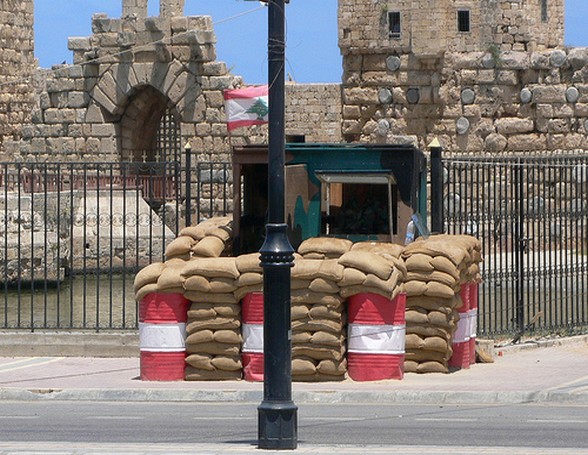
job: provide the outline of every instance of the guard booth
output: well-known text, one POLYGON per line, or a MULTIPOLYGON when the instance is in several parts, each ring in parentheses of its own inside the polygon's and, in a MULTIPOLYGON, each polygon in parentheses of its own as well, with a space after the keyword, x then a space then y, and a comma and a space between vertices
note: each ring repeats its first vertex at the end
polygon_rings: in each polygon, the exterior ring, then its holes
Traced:
MULTIPOLYGON (((417 212, 426 217, 426 159, 421 150, 409 145, 317 144, 305 143, 288 143, 286 147, 285 179, 286 183, 285 210, 291 243, 296 249, 303 240, 311 237, 328 236, 348 238, 354 241, 373 240, 404 243, 407 226, 412 215, 417 212)), ((233 228, 234 232, 233 246, 236 255, 258 251, 264 240, 267 209, 268 205, 267 146, 249 146, 233 147, 234 199, 233 228)))

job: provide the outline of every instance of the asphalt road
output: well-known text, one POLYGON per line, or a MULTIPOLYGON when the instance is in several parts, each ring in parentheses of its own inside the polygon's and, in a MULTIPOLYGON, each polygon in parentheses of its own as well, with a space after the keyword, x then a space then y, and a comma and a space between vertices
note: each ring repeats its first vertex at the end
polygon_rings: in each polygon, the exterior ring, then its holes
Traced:
MULTIPOLYGON (((306 446, 345 444, 377 449, 384 446, 503 447, 566 448, 588 450, 588 406, 536 405, 423 405, 305 404, 299 407, 298 441, 306 446)), ((257 443, 257 404, 219 403, 72 402, 44 401, 40 402, 2 402, 0 409, 0 443, 48 442, 66 445, 70 443, 169 444, 222 444, 251 445, 257 443)))

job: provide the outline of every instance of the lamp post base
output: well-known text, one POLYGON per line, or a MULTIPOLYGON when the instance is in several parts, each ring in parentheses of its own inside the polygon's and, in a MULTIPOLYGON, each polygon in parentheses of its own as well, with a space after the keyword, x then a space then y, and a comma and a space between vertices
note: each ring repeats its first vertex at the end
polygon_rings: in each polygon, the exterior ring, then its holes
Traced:
POLYGON ((258 449, 281 450, 293 450, 297 448, 297 406, 292 402, 283 402, 275 403, 264 401, 258 407, 258 449))

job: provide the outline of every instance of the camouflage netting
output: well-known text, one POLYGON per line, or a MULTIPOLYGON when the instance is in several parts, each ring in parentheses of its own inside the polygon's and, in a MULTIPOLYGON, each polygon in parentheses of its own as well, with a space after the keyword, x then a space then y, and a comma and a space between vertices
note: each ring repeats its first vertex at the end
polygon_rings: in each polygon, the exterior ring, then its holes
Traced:
MULTIPOLYGON (((296 253, 292 270, 292 376, 294 381, 320 381, 343 380, 346 375, 346 322, 345 299, 359 293, 376 293, 391 300, 404 291, 408 294, 407 306, 406 371, 427 372, 447 372, 447 359, 451 356, 451 341, 457 320, 457 310, 461 305, 459 291, 461 283, 479 280, 480 244, 475 238, 464 236, 434 236, 425 241, 418 241, 406 247, 387 243, 369 242, 353 243, 348 240, 332 238, 314 238, 303 241, 296 253)), ((187 326, 187 361, 186 380, 213 380, 238 379, 242 377, 241 350, 241 299, 249 293, 263 291, 263 275, 258 252, 229 258, 231 231, 229 218, 216 218, 181 231, 179 237, 167 247, 165 263, 152 264, 140 271, 135 278, 135 293, 138 301, 151 292, 181 292, 191 302, 187 326)))
POLYGON ((419 240, 407 246, 402 254, 407 271, 406 281, 403 287, 407 295, 405 360, 405 372, 429 373, 434 372, 448 372, 448 362, 452 354, 452 340, 459 318, 457 310, 464 304, 459 295, 461 284, 480 281, 481 243, 471 236, 435 235, 426 240, 419 240))

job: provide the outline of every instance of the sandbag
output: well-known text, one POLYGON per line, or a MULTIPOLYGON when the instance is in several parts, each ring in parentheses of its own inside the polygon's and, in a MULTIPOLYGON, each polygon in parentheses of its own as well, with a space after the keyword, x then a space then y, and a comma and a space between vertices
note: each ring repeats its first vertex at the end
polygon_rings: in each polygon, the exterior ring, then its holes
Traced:
POLYGON ((261 273, 251 272, 246 272, 241 274, 235 283, 238 287, 242 287, 254 285, 258 285, 263 283, 263 276, 261 273))
POLYGON ((198 343, 194 344, 186 342, 186 351, 191 354, 194 353, 204 353, 214 355, 236 356, 240 354, 240 347, 237 345, 223 344, 214 342, 204 343, 198 343))
POLYGON ((186 343, 192 344, 207 343, 214 341, 214 331, 207 329, 199 330, 188 334, 186 339, 186 343))
POLYGON ((292 330, 299 331, 307 331, 316 332, 323 331, 338 334, 342 332, 342 324, 331 320, 316 320, 305 318, 307 319, 300 319, 292 321, 292 330))
POLYGON ((424 362, 418 363, 416 370, 416 373, 448 373, 449 371, 448 367, 443 363, 438 362, 434 361, 428 361, 424 362))
POLYGON ((306 356, 311 358, 315 360, 326 360, 331 359, 338 360, 342 360, 344 356, 344 349, 338 349, 330 347, 325 347, 314 345, 303 344, 301 345, 292 345, 292 356, 295 357, 306 356))
POLYGON ((231 293, 239 287, 235 285, 235 280, 228 278, 217 278, 210 279, 210 291, 208 292, 215 293, 231 293))
POLYGON ((434 351, 442 353, 447 354, 449 349, 448 340, 440 337, 432 336, 434 337, 426 337, 424 340, 424 345, 423 349, 427 351, 434 351))
POLYGON ((310 253, 321 253, 331 257, 340 256, 346 252, 349 251, 353 244, 353 242, 347 239, 328 237, 317 237, 313 238, 310 238, 303 241, 298 248, 298 252, 303 255, 310 253))
POLYGON ((212 365, 218 370, 234 372, 241 371, 242 367, 240 356, 216 356, 211 359, 212 365))
POLYGON ((391 263, 377 254, 359 250, 353 250, 344 254, 338 261, 339 264, 346 267, 352 267, 362 271, 365 273, 371 273, 383 280, 387 280, 392 272, 393 267, 391 263))
POLYGON ((434 297, 445 298, 452 298, 457 293, 454 289, 441 283, 433 281, 427 282, 427 288, 423 295, 434 297))
POLYGON ((340 322, 342 321, 342 309, 335 308, 327 305, 318 304, 310 305, 309 314, 310 319, 329 319, 340 322))
POLYGON ((164 268, 166 264, 159 262, 148 265, 142 269, 136 274, 134 282, 134 291, 136 292, 142 287, 148 284, 156 283, 164 268))
POLYGON ((184 256, 190 253, 192 246, 195 242, 193 238, 189 236, 179 236, 171 242, 168 245, 165 250, 165 258, 171 258, 180 256, 184 256))
POLYGON ((194 256, 198 257, 211 258, 215 258, 220 256, 223 251, 225 247, 225 243, 220 238, 212 236, 207 236, 201 240, 191 247, 191 251, 194 256))
POLYGON ((234 318, 239 319, 241 312, 241 305, 234 303, 214 303, 214 309, 219 317, 230 318, 234 318))
POLYGON ((234 293, 207 293, 203 292, 186 290, 184 294, 185 298, 192 302, 207 303, 237 303, 238 299, 236 298, 234 293))
POLYGON ((182 229, 181 230, 179 234, 181 236, 188 236, 195 240, 199 241, 200 240, 205 237, 206 233, 204 228, 201 226, 195 225, 197 226, 192 226, 186 227, 182 229))
POLYGON ((341 306, 343 300, 340 295, 334 294, 315 293, 309 290, 291 290, 291 299, 292 303, 313 304, 320 304, 329 305, 335 307, 341 306))
POLYGON ((255 252, 250 254, 240 255, 235 258, 235 263, 237 268, 240 273, 245 273, 249 272, 262 273, 263 270, 260 264, 260 253, 255 252))
POLYGON ((206 329, 217 330, 227 329, 227 330, 240 328, 241 324, 240 320, 236 319, 218 317, 214 319, 200 320, 189 320, 186 329, 188 333, 206 329))
POLYGON ((305 305, 300 304, 296 304, 291 306, 291 319, 294 320, 306 318, 310 317, 309 316, 309 307, 305 305))
POLYGON ((193 303, 188 310, 187 315, 189 319, 200 320, 207 320, 216 318, 217 314, 216 310, 213 308, 201 308, 195 307, 193 303))
POLYGON ((345 359, 338 361, 331 359, 320 360, 316 368, 317 372, 323 375, 334 376, 344 376, 347 372, 347 363, 345 359))
POLYGON ((185 380, 190 381, 208 381, 231 380, 237 380, 242 378, 242 374, 241 370, 235 371, 229 371, 221 370, 217 369, 213 371, 209 371, 195 368, 191 366, 187 366, 185 374, 185 380))
POLYGON ((451 341, 454 329, 449 329, 442 327, 433 326, 428 324, 424 325, 411 324, 406 326, 406 333, 409 334, 413 333, 418 335, 422 337, 437 336, 444 338, 451 341))
POLYGON ((407 373, 415 373, 417 372, 418 362, 409 360, 405 360, 404 365, 404 372, 407 373))
POLYGON ((211 361, 213 356, 209 354, 191 354, 186 357, 186 363, 190 366, 199 369, 209 371, 214 371, 215 369, 211 361))
POLYGON ((225 257, 220 258, 199 258, 193 259, 187 262, 182 272, 183 277, 188 277, 194 275, 199 275, 207 277, 221 277, 237 279, 239 277, 240 273, 237 268, 235 258, 225 257))
POLYGON ((183 288, 184 277, 181 275, 182 267, 172 267, 166 266, 163 270, 157 281, 158 290, 161 292, 168 289, 172 289, 183 288))
POLYGON ((362 285, 366 278, 366 274, 360 270, 350 267, 346 267, 343 272, 342 279, 338 283, 340 287, 352 286, 357 285, 362 285))
POLYGON ((344 338, 342 333, 337 334, 324 331, 317 331, 319 332, 314 332, 310 339, 310 343, 314 345, 331 346, 335 347, 342 346, 344 342, 344 338))
POLYGON ((404 246, 397 244, 385 242, 375 242, 368 241, 362 242, 354 243, 350 250, 355 251, 367 251, 381 255, 385 257, 385 255, 389 255, 392 257, 399 258, 404 250, 404 246))
POLYGON ((315 362, 311 359, 306 357, 295 357, 292 361, 292 375, 305 375, 314 374, 316 371, 316 366, 315 362))
POLYGON ((310 343, 311 337, 312 339, 312 332, 293 332, 292 335, 292 343, 293 345, 298 344, 303 344, 310 343))
POLYGON ((427 283, 422 282, 412 280, 414 281, 408 281, 404 283, 404 291, 407 295, 407 297, 418 296, 424 295, 428 288, 427 283))
POLYGON ((209 292, 211 289, 209 280, 205 277, 198 275, 193 275, 185 279, 183 283, 183 287, 188 291, 209 292))
POLYGON ((317 278, 311 281, 309 286, 309 290, 319 293, 334 294, 339 293, 339 288, 338 284, 334 281, 329 280, 322 278, 317 278))
POLYGON ((406 334, 405 341, 405 350, 418 350, 422 349, 425 345, 423 338, 416 334, 406 334))
POLYGON ((406 309, 405 317, 406 325, 417 324, 428 324, 428 314, 427 310, 423 309, 416 308, 406 309))
POLYGON ((242 339, 240 331, 234 330, 220 329, 222 330, 217 330, 213 332, 213 339, 215 342, 227 344, 240 344, 242 341, 242 339))
POLYGON ((430 255, 422 254, 413 254, 405 258, 405 262, 408 272, 419 272, 424 273, 433 271, 434 267, 431 263, 431 259, 432 259, 430 255))

